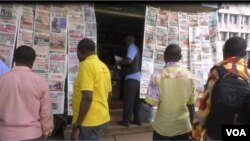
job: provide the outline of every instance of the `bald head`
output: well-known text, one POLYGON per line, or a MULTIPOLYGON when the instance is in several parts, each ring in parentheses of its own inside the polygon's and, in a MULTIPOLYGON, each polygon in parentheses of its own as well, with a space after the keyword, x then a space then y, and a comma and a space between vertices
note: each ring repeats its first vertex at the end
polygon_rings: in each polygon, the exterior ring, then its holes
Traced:
POLYGON ((181 58, 182 57, 181 53, 181 49, 178 45, 174 44, 170 44, 170 46, 169 44, 165 50, 164 55, 164 61, 167 62, 178 62, 181 58))

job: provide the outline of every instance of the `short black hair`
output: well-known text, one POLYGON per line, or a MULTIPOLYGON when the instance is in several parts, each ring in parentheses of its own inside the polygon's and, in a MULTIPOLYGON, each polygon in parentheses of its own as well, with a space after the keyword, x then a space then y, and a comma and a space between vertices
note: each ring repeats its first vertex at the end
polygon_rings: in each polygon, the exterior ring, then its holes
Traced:
POLYGON ((81 53, 86 52, 95 52, 95 45, 94 41, 88 38, 85 38, 80 41, 79 42, 77 46, 77 48, 81 53))
POLYGON ((229 39, 228 39, 225 44, 224 47, 223 51, 224 55, 224 57, 234 57, 232 56, 239 57, 244 57, 246 54, 246 50, 247 44, 246 40, 240 37, 233 37, 229 39))
POLYGON ((26 45, 22 45, 18 47, 15 51, 14 56, 14 60, 16 63, 20 63, 27 64, 35 60, 36 56, 36 53, 34 49, 26 45))
POLYGON ((179 61, 181 58, 182 57, 181 52, 181 47, 180 49, 179 45, 175 44, 171 44, 167 46, 164 53, 164 59, 166 56, 168 60, 173 61, 179 61))

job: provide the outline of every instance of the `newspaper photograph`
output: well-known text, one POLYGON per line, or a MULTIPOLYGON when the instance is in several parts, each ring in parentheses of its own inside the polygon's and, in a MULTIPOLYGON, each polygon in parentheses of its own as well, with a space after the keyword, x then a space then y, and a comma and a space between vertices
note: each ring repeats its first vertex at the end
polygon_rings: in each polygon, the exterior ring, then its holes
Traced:
POLYGON ((11 47, 12 49, 15 43, 15 34, 11 33, 8 33, 0 32, 0 44, 3 46, 13 46, 11 47))
POLYGON ((161 9, 160 9, 158 14, 156 26, 159 26, 166 27, 167 29, 168 25, 168 11, 161 9))
POLYGON ((16 25, 18 20, 17 17, 18 19, 18 12, 17 8, 18 9, 17 5, 11 4, 3 4, 3 2, 0 6, 0 22, 2 22, 16 25))
POLYGON ((33 31, 29 30, 27 30, 19 29, 17 41, 17 46, 24 45, 26 45, 32 47, 33 45, 33 31))
POLYGON ((167 46, 168 42, 167 44, 168 40, 168 30, 165 28, 157 27, 156 30, 157 28, 157 33, 156 31, 157 36, 157 40, 156 41, 157 45, 162 46, 167 46))
POLYGON ((82 40, 84 37, 84 35, 80 34, 68 34, 68 52, 71 53, 76 53, 77 51, 77 46, 80 40, 82 40))
POLYGON ((61 34, 51 33, 50 36, 50 50, 52 51, 56 51, 65 53, 66 51, 66 44, 67 46, 66 39, 67 39, 65 34, 61 34))
POLYGON ((209 16, 208 18, 208 13, 199 13, 198 16, 199 20, 198 18, 199 23, 199 27, 200 26, 208 27, 208 22, 209 16))
POLYGON ((189 24, 190 27, 194 27, 198 26, 198 15, 194 13, 192 14, 188 14, 188 18, 189 24))
POLYGON ((51 20, 51 29, 50 27, 51 31, 51 32, 58 33, 66 33, 67 31, 67 9, 63 8, 56 8, 52 6, 51 18, 50 22, 51 20))
POLYGON ((89 23, 85 22, 85 36, 94 37, 98 36, 97 35, 96 23, 89 23))
POLYGON ((169 18, 169 26, 174 27, 178 27, 179 26, 178 23, 178 12, 171 12, 171 10, 168 14, 169 18))
POLYGON ((48 11, 49 13, 51 10, 51 4, 47 3, 37 3, 36 6, 36 10, 48 11))
POLYGON ((156 26, 157 19, 158 13, 158 8, 150 7, 151 6, 146 6, 146 11, 145 24, 147 25, 156 26))
POLYGON ((47 34, 34 33, 34 47, 49 47, 50 45, 50 36, 51 35, 47 34))
POLYGON ((64 91, 64 80, 57 80, 53 79, 55 80, 48 80, 48 82, 49 88, 51 92, 54 91, 64 91))
POLYGON ((20 22, 19 24, 21 29, 32 30, 33 30, 34 16, 33 9, 29 7, 23 6, 21 6, 21 13, 20 22))
POLYGON ((0 32, 10 33, 14 33, 15 35, 17 28, 17 26, 15 25, 10 24, 6 23, 0 23, 0 32))
POLYGON ((78 54, 68 54, 68 62, 69 60, 68 65, 68 73, 71 74, 77 74, 78 73, 79 65, 79 61, 77 55, 78 54))
POLYGON ((64 92, 62 91, 60 92, 51 92, 51 98, 52 106, 52 110, 53 114, 63 114, 64 112, 64 100, 65 100, 64 96, 64 92))
POLYGON ((94 22, 95 24, 96 21, 95 12, 93 8, 85 8, 85 22, 94 22))
POLYGON ((46 11, 36 10, 35 15, 35 27, 34 25, 35 32, 43 33, 48 34, 50 33, 50 13, 46 11))
POLYGON ((3 58, 4 58, 4 62, 5 62, 7 66, 9 66, 10 69, 12 65, 12 61, 13 51, 14 53, 13 47, 7 47, 4 45, 5 46, 1 45, 0 46, 0 53, 3 58))
POLYGON ((143 60, 148 61, 153 61, 153 56, 154 58, 153 54, 154 56, 154 51, 153 47, 149 46, 151 45, 146 45, 143 50, 142 56, 143 58, 143 60))

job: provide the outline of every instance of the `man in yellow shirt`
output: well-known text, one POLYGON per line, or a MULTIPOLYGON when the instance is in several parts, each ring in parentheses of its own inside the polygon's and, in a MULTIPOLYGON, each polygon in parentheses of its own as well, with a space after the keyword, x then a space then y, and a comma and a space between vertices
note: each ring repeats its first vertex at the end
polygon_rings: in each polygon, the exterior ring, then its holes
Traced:
POLYGON ((194 104, 196 100, 197 95, 194 83, 194 79, 191 73, 187 70, 181 67, 179 61, 182 57, 181 53, 181 49, 178 45, 172 44, 165 49, 164 56, 164 60, 166 64, 162 70, 154 72, 151 77, 145 100, 148 104, 158 107, 154 122, 152 123, 153 129, 153 141, 164 140, 190 140, 191 136, 192 127, 191 122, 193 120, 194 110, 194 104))
POLYGON ((83 140, 99 140, 101 135, 107 127, 110 120, 109 109, 109 103, 111 96, 111 78, 110 73, 106 65, 98 59, 98 57, 95 53, 95 44, 92 40, 85 38, 78 43, 77 48, 77 54, 80 64, 78 74, 74 84, 74 91, 72 104, 73 110, 73 122, 72 120, 73 125, 72 134, 71 138, 74 140, 78 139, 83 140))

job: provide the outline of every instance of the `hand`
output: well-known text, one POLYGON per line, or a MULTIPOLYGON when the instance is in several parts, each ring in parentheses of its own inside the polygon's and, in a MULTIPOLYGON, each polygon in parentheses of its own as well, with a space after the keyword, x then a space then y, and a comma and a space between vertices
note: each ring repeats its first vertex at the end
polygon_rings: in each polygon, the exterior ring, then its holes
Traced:
POLYGON ((50 137, 52 133, 52 131, 50 130, 43 133, 44 140, 45 139, 47 139, 49 135, 50 137))
POLYGON ((78 128, 73 127, 72 130, 71 140, 79 140, 80 134, 80 129, 78 128))

